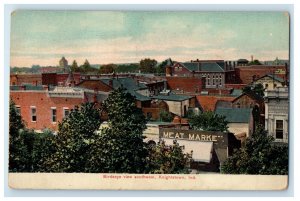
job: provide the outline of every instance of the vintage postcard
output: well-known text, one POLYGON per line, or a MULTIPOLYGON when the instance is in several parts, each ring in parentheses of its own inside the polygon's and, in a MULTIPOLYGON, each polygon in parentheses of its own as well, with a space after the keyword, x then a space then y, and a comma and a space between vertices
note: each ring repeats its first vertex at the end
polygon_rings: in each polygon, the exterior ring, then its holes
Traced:
POLYGON ((289 73, 290 69, 289 46, 289 12, 216 12, 76 11, 57 11, 17 10, 11 13, 10 70, 9 134, 9 187, 19 189, 95 189, 150 190, 284 190, 288 188, 289 112, 289 73))

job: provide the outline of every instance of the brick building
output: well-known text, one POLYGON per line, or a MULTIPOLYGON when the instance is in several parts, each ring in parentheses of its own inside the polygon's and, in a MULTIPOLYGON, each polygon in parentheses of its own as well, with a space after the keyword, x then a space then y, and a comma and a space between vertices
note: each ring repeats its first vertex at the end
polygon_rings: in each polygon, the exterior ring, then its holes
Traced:
POLYGON ((235 68, 236 78, 238 83, 245 84, 249 84, 254 81, 268 74, 273 74, 280 78, 284 79, 283 80, 288 82, 289 79, 288 76, 289 71, 288 66, 282 65, 271 66, 269 65, 251 65, 253 66, 237 67, 235 68))
MULTIPOLYGON (((42 83, 40 84, 45 85, 62 86, 64 86, 68 78, 70 73, 44 73, 41 75, 42 79, 42 83)), ((72 73, 73 79, 74 77, 75 84, 77 84, 81 81, 81 77, 80 73, 72 73)))
POLYGON ((218 60, 198 60, 198 59, 194 61, 181 63, 182 62, 174 62, 172 66, 166 66, 166 77, 197 77, 202 84, 203 85, 202 89, 205 88, 224 88, 226 83, 235 83, 235 73, 234 69, 235 67, 235 63, 230 61, 218 60))
POLYGON ((10 77, 10 85, 41 85, 42 83, 42 78, 41 74, 11 74, 10 77))
POLYGON ((85 101, 84 91, 79 90, 75 90, 71 88, 63 88, 50 91, 46 88, 40 87, 32 87, 28 89, 19 89, 15 87, 10 89, 10 97, 14 102, 22 117, 25 122, 26 126, 31 129, 40 130, 47 128, 57 130, 59 122, 73 109, 75 105, 79 105, 85 101))

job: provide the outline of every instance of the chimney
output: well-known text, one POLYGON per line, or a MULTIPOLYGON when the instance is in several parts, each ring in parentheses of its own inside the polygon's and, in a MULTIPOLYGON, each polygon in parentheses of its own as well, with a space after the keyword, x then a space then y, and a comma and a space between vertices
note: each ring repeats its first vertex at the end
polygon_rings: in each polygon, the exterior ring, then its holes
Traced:
POLYGON ((251 55, 251 62, 253 62, 253 55, 251 55))

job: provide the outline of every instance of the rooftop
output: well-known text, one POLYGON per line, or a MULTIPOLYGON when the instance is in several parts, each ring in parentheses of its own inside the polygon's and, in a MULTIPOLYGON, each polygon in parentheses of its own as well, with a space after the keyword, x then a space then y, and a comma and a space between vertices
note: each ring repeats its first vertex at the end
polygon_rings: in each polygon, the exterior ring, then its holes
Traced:
POLYGON ((197 95, 197 100, 205 112, 206 111, 213 111, 215 110, 216 104, 218 100, 227 101, 231 101, 235 99, 235 97, 227 96, 215 96, 203 95, 199 95, 198 97, 197 95))
POLYGON ((230 123, 247 123, 250 121, 251 113, 251 108, 216 108, 215 113, 219 115, 225 116, 227 121, 230 123))
POLYGON ((155 99, 163 100, 176 101, 182 101, 187 100, 193 97, 194 96, 178 95, 170 93, 169 95, 161 95, 153 96, 150 98, 155 99))
POLYGON ((116 89, 122 86, 126 89, 130 90, 134 90, 147 89, 146 85, 144 83, 140 83, 136 81, 132 78, 127 77, 124 77, 120 78, 103 78, 99 80, 103 81, 105 84, 109 85, 110 80, 112 81, 112 85, 114 89, 116 89))
POLYGON ((188 69, 189 71, 200 72, 198 71, 211 72, 224 72, 224 63, 222 62, 200 62, 202 63, 196 62, 187 62, 183 63, 179 63, 188 69))

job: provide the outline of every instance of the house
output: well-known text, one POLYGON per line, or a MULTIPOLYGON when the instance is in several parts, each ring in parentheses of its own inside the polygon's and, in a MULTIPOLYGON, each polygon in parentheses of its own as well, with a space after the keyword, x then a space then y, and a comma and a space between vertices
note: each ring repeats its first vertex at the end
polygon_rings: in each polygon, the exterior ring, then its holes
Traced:
POLYGON ((236 98, 233 96, 218 96, 202 95, 198 95, 200 96, 196 96, 197 100, 201 106, 201 107, 203 110, 204 111, 214 111, 216 107, 217 102, 220 101, 230 101, 230 102, 234 100, 236 98))
POLYGON ((283 87, 285 83, 284 79, 281 78, 275 75, 271 74, 266 74, 268 75, 265 75, 252 82, 252 86, 253 85, 261 84, 264 88, 266 90, 271 90, 276 88, 277 87, 283 87))
POLYGON ((254 130, 254 121, 252 113, 252 108, 227 108, 217 107, 214 113, 223 116, 225 116, 227 121, 228 121, 228 131, 235 134, 235 135, 240 136, 245 133, 246 137, 250 137, 254 130))
POLYGON ((224 88, 226 83, 235 83, 235 71, 234 73, 235 62, 233 65, 230 61, 226 62, 223 60, 198 60, 188 62, 174 62, 172 66, 166 66, 166 77, 197 77, 201 82, 202 88, 224 88))
POLYGON ((289 99, 288 88, 286 87, 278 87, 278 88, 270 90, 265 91, 265 128, 268 132, 269 135, 274 137, 276 142, 281 142, 288 143, 288 133, 289 117, 288 119, 289 111, 289 99))
POLYGON ((289 80, 288 73, 289 75, 289 69, 288 65, 272 65, 274 66, 266 65, 253 65, 249 66, 239 66, 235 68, 236 80, 238 83, 243 84, 249 84, 258 79, 268 74, 274 74, 278 77, 282 78, 284 81, 288 82, 289 80))
POLYGON ((155 101, 163 101, 167 104, 168 108, 168 111, 175 115, 177 115, 181 117, 185 117, 187 114, 189 108, 193 108, 197 107, 195 97, 193 96, 182 95, 178 95, 171 93, 167 93, 169 94, 163 94, 165 95, 160 94, 156 96, 151 96, 151 99, 155 101))

